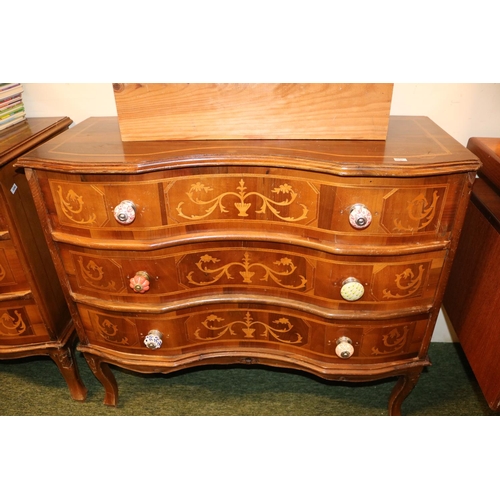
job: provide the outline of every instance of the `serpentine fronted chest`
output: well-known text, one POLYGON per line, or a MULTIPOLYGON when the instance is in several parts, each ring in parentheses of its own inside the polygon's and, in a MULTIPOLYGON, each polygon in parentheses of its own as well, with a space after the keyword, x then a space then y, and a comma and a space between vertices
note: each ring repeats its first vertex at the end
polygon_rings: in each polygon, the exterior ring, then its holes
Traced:
POLYGON ((18 165, 24 168, 79 335, 79 348, 105 389, 105 404, 117 405, 118 389, 109 364, 144 373, 167 372, 205 364, 261 364, 303 370, 329 380, 362 381, 399 377, 389 401, 389 414, 400 414, 402 403, 429 362, 427 354, 479 160, 427 117, 390 117, 387 141, 309 140, 233 140, 122 142, 117 118, 90 118, 19 160, 18 165))
POLYGON ((74 356, 74 348, 76 337, 73 321, 57 276, 31 194, 24 174, 13 167, 19 157, 68 129, 73 121, 67 117, 40 117, 27 119, 0 132, 0 360, 7 360, 40 356, 49 356, 56 364, 67 384, 72 398, 76 400, 86 400, 87 390, 82 382, 74 356))

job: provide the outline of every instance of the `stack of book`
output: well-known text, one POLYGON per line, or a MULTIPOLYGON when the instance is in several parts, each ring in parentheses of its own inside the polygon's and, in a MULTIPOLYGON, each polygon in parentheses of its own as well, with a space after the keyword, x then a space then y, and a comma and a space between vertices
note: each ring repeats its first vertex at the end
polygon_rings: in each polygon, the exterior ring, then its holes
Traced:
POLYGON ((0 131, 25 120, 26 118, 26 114, 22 98, 23 86, 19 83, 0 83, 0 131))

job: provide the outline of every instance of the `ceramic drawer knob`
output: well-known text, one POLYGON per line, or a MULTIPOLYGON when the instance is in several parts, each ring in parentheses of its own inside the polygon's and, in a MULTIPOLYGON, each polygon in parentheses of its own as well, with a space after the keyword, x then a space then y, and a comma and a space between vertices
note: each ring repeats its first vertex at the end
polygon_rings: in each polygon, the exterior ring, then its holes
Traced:
POLYGON ((340 292, 343 299, 347 301, 356 301, 360 299, 364 294, 364 286, 355 278, 350 277, 343 281, 342 286, 340 292))
POLYGON ((150 330, 144 339, 144 343, 147 348, 153 350, 158 349, 161 347, 162 343, 162 338, 163 334, 160 331, 156 330, 150 330))
POLYGON ((128 200, 124 200, 118 205, 114 209, 114 216, 117 222, 124 225, 131 224, 135 220, 136 214, 136 206, 132 201, 128 200))
POLYGON ((363 229, 369 226, 372 220, 372 214, 365 205, 361 204, 356 204, 351 207, 349 217, 349 221, 352 227, 356 229, 363 229))
POLYGON ((135 276, 130 279, 129 286, 137 293, 144 293, 148 291, 150 287, 150 277, 147 272, 143 271, 138 271, 135 276))
POLYGON ((341 358, 344 359, 350 358, 354 352, 354 347, 353 347, 351 339, 347 337, 340 337, 337 341, 337 345, 335 351, 336 355, 341 358))

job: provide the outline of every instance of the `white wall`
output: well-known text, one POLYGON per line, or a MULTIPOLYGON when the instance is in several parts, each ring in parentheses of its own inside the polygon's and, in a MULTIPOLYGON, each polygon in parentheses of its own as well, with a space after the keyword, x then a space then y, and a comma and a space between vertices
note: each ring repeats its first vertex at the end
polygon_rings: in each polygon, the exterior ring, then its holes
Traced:
MULTIPOLYGON (((391 111, 391 115, 421 115, 429 117, 464 146, 471 136, 500 137, 500 83, 440 83, 436 84, 426 83, 395 83, 391 111)), ((111 83, 58 83, 54 84, 40 83, 24 83, 24 102, 28 117, 53 116, 69 116, 76 124, 91 116, 117 116, 111 83)), ((456 336, 442 312, 438 319, 433 340, 443 342, 456 341, 456 336)))
POLYGON ((111 83, 98 84, 88 83, 58 83, 54 84, 40 83, 23 83, 24 90, 23 99, 28 117, 57 116, 68 116, 76 124, 91 116, 116 116, 117 114, 112 87, 111 83))
MULTIPOLYGON (((477 84, 445 83, 434 84, 420 83, 416 84, 398 83, 394 87, 391 115, 419 115, 428 116, 462 144, 466 145, 468 138, 472 136, 500 136, 500 83, 477 84)), ((69 116, 76 124, 91 116, 116 116, 116 108, 111 83, 24 83, 24 101, 28 116, 69 116)))
POLYGON ((395 84, 391 109, 391 115, 422 115, 430 118, 458 141, 465 146, 469 138, 474 136, 493 137, 500 137, 500 83, 478 84, 446 83, 432 84, 421 83, 417 84, 404 84, 395 84))

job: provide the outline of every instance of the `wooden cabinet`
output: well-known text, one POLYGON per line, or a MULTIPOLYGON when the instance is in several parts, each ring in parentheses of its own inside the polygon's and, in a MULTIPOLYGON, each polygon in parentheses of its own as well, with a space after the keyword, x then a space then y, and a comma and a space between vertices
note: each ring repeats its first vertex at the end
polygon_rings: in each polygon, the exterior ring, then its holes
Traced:
POLYGON ((20 156, 67 129, 72 122, 69 118, 30 118, 24 122, 6 129, 0 135, 0 359, 10 359, 41 355, 48 355, 54 360, 66 381, 72 397, 77 400, 85 400, 86 390, 80 378, 73 354, 76 335, 72 319, 51 258, 24 173, 16 170, 14 164, 20 156))
POLYGON ((208 364, 259 364, 303 370, 329 380, 362 381, 399 377, 389 402, 389 412, 396 415, 428 362, 427 353, 479 160, 426 117, 391 117, 386 141, 312 140, 233 140, 122 142, 117 118, 90 118, 18 161, 24 168, 78 332, 81 351, 105 389, 105 404, 117 405, 118 389, 109 364, 145 373, 166 372, 208 364))
POLYGON ((478 156, 482 163, 478 178, 474 185, 457 253, 444 299, 445 309, 456 332, 462 347, 490 408, 497 411, 500 407, 500 320, 498 312, 500 305, 500 295, 497 290, 500 276, 500 139, 472 137, 468 143, 468 148, 478 156))

